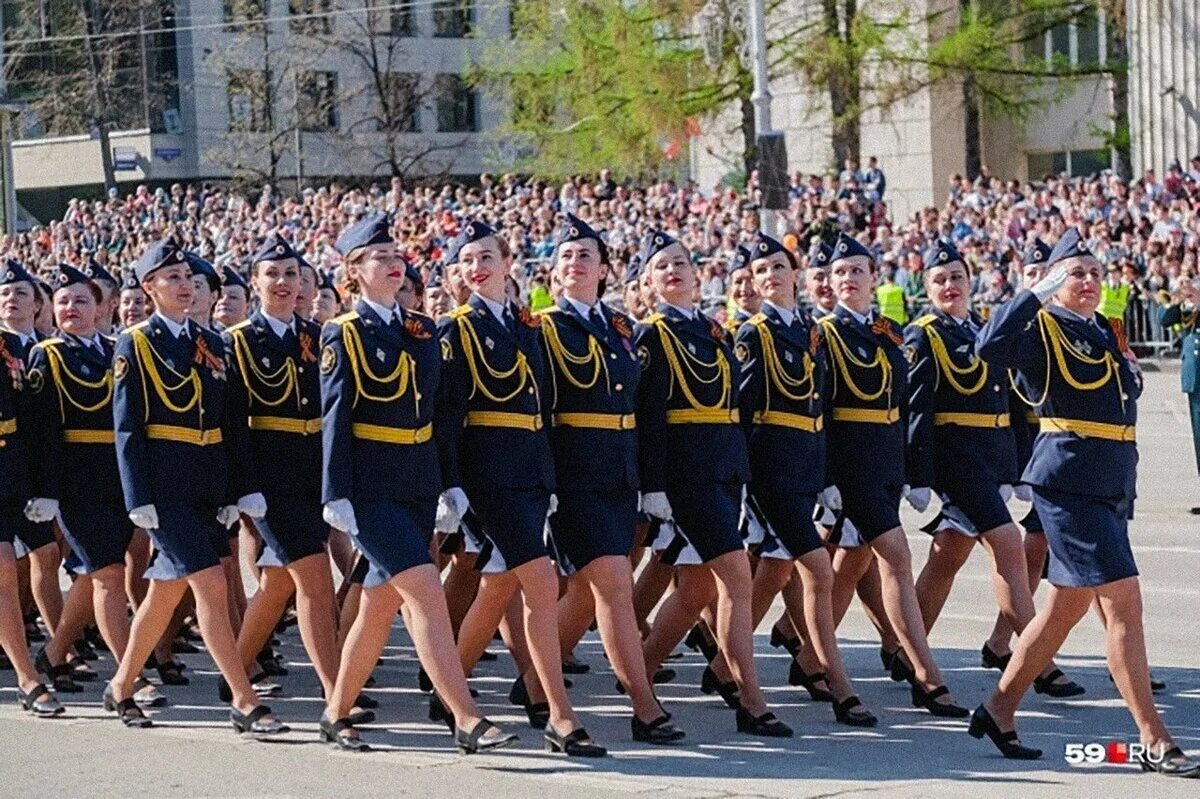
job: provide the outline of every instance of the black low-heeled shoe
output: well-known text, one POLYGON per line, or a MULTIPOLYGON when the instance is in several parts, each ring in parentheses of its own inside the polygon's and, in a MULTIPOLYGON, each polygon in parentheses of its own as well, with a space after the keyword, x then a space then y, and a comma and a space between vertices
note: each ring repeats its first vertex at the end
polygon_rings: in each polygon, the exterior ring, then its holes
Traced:
MULTIPOLYGON (((1167 684, 1161 680, 1155 679, 1152 673, 1150 675, 1150 685, 1152 693, 1158 693, 1167 689, 1167 684)), ((1110 682, 1116 683, 1110 671, 1108 675, 1110 682)))
POLYGON ((128 697, 118 702, 113 696, 111 683, 105 689, 103 696, 103 706, 106 711, 117 713, 119 719, 125 727, 136 729, 146 729, 154 726, 152 721, 146 716, 133 697, 128 697))
POLYGON ((38 683, 27 692, 22 690, 18 687, 18 701, 23 710, 40 717, 52 717, 65 713, 65 709, 59 702, 56 697, 45 685, 38 683))
POLYGON ((643 722, 634 715, 631 720, 632 737, 634 741, 648 743, 656 745, 666 745, 675 743, 686 737, 685 733, 674 726, 670 715, 665 713, 649 723, 643 722))
POLYGON ((565 736, 561 735, 550 726, 547 726, 544 733, 545 747, 547 752, 554 753, 563 753, 570 757, 598 758, 607 756, 607 749, 591 741, 589 735, 583 727, 579 727, 565 736))
POLYGON ((200 652, 200 649, 186 640, 178 638, 173 640, 171 646, 172 654, 195 654, 200 652))
POLYGON ((281 664, 281 659, 274 653, 272 649, 268 646, 258 653, 256 657, 256 661, 263 673, 273 677, 287 676, 290 671, 281 664))
POLYGON ((493 662, 499 659, 496 653, 486 650, 480 655, 479 660, 481 662, 493 662))
POLYGON ((35 668, 50 680, 55 691, 62 693, 78 693, 84 691, 83 687, 78 685, 75 681, 72 667, 66 663, 55 665, 50 663, 45 647, 40 647, 34 659, 35 668))
POLYGON ((354 705, 364 709, 377 709, 379 706, 379 702, 373 698, 365 694, 360 693, 353 703, 354 705))
POLYGON ((700 686, 700 691, 706 695, 719 694, 729 708, 736 710, 741 708, 737 684, 733 681, 722 683, 710 666, 703 671, 700 686))
POLYGON ((507 698, 510 705, 523 707, 529 704, 529 696, 524 682, 523 675, 518 675, 510 688, 507 698))
POLYGON ((951 703, 938 703, 936 699, 949 693, 948 686, 940 685, 927 693, 920 685, 914 683, 911 687, 911 698, 913 707, 922 708, 926 710, 936 717, 951 718, 964 718, 972 714, 969 710, 951 703))
POLYGON ((890 675, 890 679, 894 682, 914 682, 916 677, 914 669, 905 662, 902 655, 902 650, 897 650, 893 656, 889 667, 890 675))
POLYGON ((1087 689, 1071 680, 1062 683, 1055 682, 1059 679, 1065 677, 1064 673, 1056 667, 1047 676, 1035 678, 1033 685, 1035 692, 1039 694, 1045 694, 1053 698, 1068 698, 1085 694, 1087 689))
POLYGON ((455 729, 454 734, 456 746, 461 754, 470 754, 502 748, 512 745, 518 740, 518 736, 511 733, 505 733, 487 719, 485 718, 479 721, 472 730, 468 732, 461 729, 455 729), (493 729, 499 731, 500 734, 484 738, 486 734, 493 729))
POLYGON ((78 682, 93 682, 99 680, 99 675, 87 664, 85 660, 77 656, 68 657, 65 663, 73 678, 78 682))
POLYGON ((1140 753, 1136 758, 1143 772, 1152 772, 1167 776, 1196 779, 1200 777, 1200 764, 1190 759, 1179 747, 1175 746, 1167 750, 1157 759, 1151 759, 1151 754, 1147 752, 1140 753))
POLYGON ((353 709, 349 712, 346 718, 352 725, 357 726, 376 722, 376 715, 373 710, 353 709))
POLYGON ((850 727, 868 728, 876 727, 878 719, 863 706, 860 699, 855 695, 851 695, 840 701, 836 701, 832 704, 836 722, 850 727))
POLYGON ((428 714, 429 720, 433 722, 440 722, 445 724, 452 734, 455 730, 455 722, 454 717, 435 693, 430 698, 428 714))
POLYGON ((169 703, 169 698, 159 692, 155 686, 143 677, 137 677, 134 683, 134 694, 132 698, 141 707, 166 707, 169 703))
POLYGON ((539 702, 525 705, 524 709, 527 716, 530 727, 535 730, 543 730, 547 728, 549 723, 550 711, 548 702, 539 702))
POLYGON ((971 736, 977 739, 981 739, 986 735, 1006 759, 1033 760, 1041 758, 1042 750, 1021 745, 1016 731, 1002 732, 991 715, 984 706, 980 704, 972 715, 968 731, 971 736))
POLYGON ((322 715, 319 722, 319 732, 320 740, 333 744, 344 751, 367 752, 371 750, 370 746, 356 734, 352 735, 343 734, 349 732, 357 733, 355 727, 348 718, 343 718, 336 721, 330 721, 326 716, 322 715))
POLYGON ((695 625, 685 639, 685 645, 695 650, 699 650, 709 663, 715 658, 719 651, 717 645, 713 642, 709 640, 703 629, 700 625, 695 625))
MULTIPOLYGON (((667 668, 658 668, 652 678, 652 684, 656 685, 669 683, 674 681, 677 675, 674 669, 667 668)), ((618 680, 615 684, 615 689, 617 693, 624 695, 627 692, 625 686, 618 680)))
POLYGON ((425 693, 429 693, 432 692, 434 687, 431 679, 423 667, 419 667, 417 678, 417 683, 419 690, 425 693))
POLYGON ((783 648, 794 657, 802 646, 800 637, 788 637, 776 627, 772 627, 769 640, 770 645, 774 648, 783 648))
POLYGON ((147 662, 147 666, 157 672, 162 685, 181 686, 190 685, 190 679, 182 674, 181 664, 171 660, 161 662, 152 654, 147 662))
POLYGON ((737 732, 764 737, 783 738, 789 738, 793 736, 793 730, 777 718, 771 711, 756 717, 743 708, 739 707, 736 714, 737 732))
POLYGON ((562 661, 562 673, 567 674, 580 675, 590 673, 590 665, 573 657, 562 661))
POLYGON ((1006 669, 1012 657, 1011 652, 1002 656, 998 655, 985 643, 981 648, 981 666, 984 668, 995 669, 1002 672, 1006 669))
POLYGON ((78 657, 86 661, 95 661, 99 659, 99 655, 93 645, 89 634, 92 628, 87 628, 85 631, 85 637, 78 640, 73 644, 72 648, 78 657))
POLYGON ((247 714, 243 714, 236 708, 230 708, 230 721, 236 732, 243 734, 247 733, 255 735, 276 735, 290 732, 289 726, 274 718, 264 722, 263 718, 271 714, 270 708, 264 705, 259 705, 247 714))
POLYGON ((828 689, 817 687, 818 682, 828 684, 828 679, 826 673, 818 672, 811 674, 806 673, 798 661, 793 660, 789 670, 789 684, 793 686, 804 687, 813 702, 833 702, 834 698, 828 689))

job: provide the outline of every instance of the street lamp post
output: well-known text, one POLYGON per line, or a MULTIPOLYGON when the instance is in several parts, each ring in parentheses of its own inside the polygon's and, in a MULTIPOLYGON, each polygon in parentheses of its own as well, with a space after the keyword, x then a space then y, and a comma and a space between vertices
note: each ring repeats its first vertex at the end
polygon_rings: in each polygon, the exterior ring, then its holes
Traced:
MULTIPOLYGON (((773 132, 771 122, 771 94, 769 88, 767 48, 765 25, 764 0, 749 0, 749 15, 748 19, 750 64, 753 78, 753 90, 751 100, 754 110, 757 137, 773 132)), ((761 227, 768 235, 775 236, 777 232, 777 221, 775 211, 764 207, 761 212, 761 227)), ((763 177, 760 170, 760 182, 763 177)))

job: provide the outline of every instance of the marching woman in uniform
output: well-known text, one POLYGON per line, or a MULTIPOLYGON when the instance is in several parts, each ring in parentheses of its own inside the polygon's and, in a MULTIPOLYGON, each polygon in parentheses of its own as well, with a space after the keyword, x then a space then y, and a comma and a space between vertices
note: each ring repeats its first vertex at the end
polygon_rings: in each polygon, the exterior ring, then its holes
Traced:
MULTIPOLYGON (((130 627, 126 611, 124 558, 134 530, 124 511, 120 477, 113 447, 112 376, 113 344, 96 329, 100 289, 87 275, 65 264, 51 277, 55 318, 62 335, 41 341, 32 351, 29 375, 29 432, 35 475, 34 495, 25 514, 38 524, 56 520, 73 553, 75 579, 67 595, 62 622, 34 662, 56 684, 72 672, 66 657, 93 615, 110 652, 119 660, 127 645, 130 627)), ((142 679, 137 699, 144 703, 153 689, 142 679)), ((150 704, 164 704, 166 699, 156 697, 150 704)))
MULTIPOLYGON (((796 574, 802 583, 803 603, 789 610, 804 619, 807 635, 821 665, 822 673, 805 676, 805 683, 827 682, 837 721, 850 726, 872 727, 877 721, 854 694, 837 646, 831 599, 833 577, 829 554, 813 522, 816 495, 824 488, 825 451, 824 418, 824 365, 820 355, 820 328, 796 303, 799 268, 794 255, 775 239, 761 233, 747 245, 749 266, 756 294, 762 298, 762 310, 740 328, 734 350, 742 365, 739 404, 742 426, 747 432, 751 474, 747 499, 762 520, 764 537, 754 581, 752 628, 765 617, 775 597, 796 574)), ((718 667, 720 656, 712 665, 720 678, 725 677, 718 667)))
POLYGON ((1040 430, 1022 480, 1033 488, 1033 498, 1049 547, 1048 599, 1021 635, 994 694, 974 712, 969 732, 977 739, 987 735, 1006 758, 1035 759, 1042 753, 1019 743, 1013 718, 1024 694, 1049 663, 1072 629, 1097 599, 1106 621, 1108 665, 1120 692, 1129 707, 1147 752, 1137 757, 1143 769, 1173 776, 1200 778, 1200 764, 1181 752, 1163 723, 1152 696, 1143 627, 1140 583, 1127 531, 1137 484, 1136 404, 1142 388, 1142 379, 1123 336, 1117 336, 1105 318, 1096 314, 1103 271, 1073 227, 1061 236, 1047 260, 1048 274, 1031 290, 1022 290, 1010 303, 997 309, 977 337, 977 351, 984 360, 999 367, 1017 370, 1020 390, 1037 411, 1040 430))
POLYGON ((637 418, 643 510, 660 520, 673 520, 692 556, 677 560, 677 588, 662 605, 644 645, 648 673, 653 673, 715 598, 717 605, 715 633, 719 649, 725 654, 737 690, 736 721, 739 732, 771 737, 790 737, 793 731, 769 711, 759 685, 753 657, 750 568, 738 527, 743 486, 750 475, 745 438, 739 423, 737 364, 724 329, 692 306, 698 273, 685 247, 663 231, 651 231, 643 241, 642 262, 662 303, 658 311, 639 324, 635 341, 642 367, 637 418))
POLYGON ((152 245, 137 263, 136 274, 157 308, 151 319, 124 332, 117 341, 113 369, 113 408, 118 465, 129 520, 150 534, 156 550, 146 574, 151 588, 135 614, 129 641, 117 672, 105 693, 105 709, 115 710, 127 727, 151 726, 134 702, 130 694, 143 665, 171 622, 173 613, 190 587, 194 596, 197 617, 206 648, 232 689, 231 723, 236 731, 270 736, 289 730, 259 703, 238 657, 218 548, 239 514, 229 495, 227 454, 222 444, 226 367, 222 339, 187 318, 194 296, 191 267, 173 238, 168 237, 152 245))
POLYGON ((638 519, 637 436, 635 416, 640 369, 632 343, 634 322, 600 302, 599 290, 608 267, 607 246, 586 222, 568 212, 557 236, 555 259, 562 294, 556 306, 543 316, 541 325, 552 391, 546 400, 552 412, 551 441, 554 457, 558 506, 549 521, 559 570, 568 576, 568 594, 559 605, 560 639, 566 652, 581 637, 594 617, 614 672, 633 703, 632 733, 634 740, 660 744, 683 739, 657 700, 647 676, 639 632, 632 602, 632 571, 629 558, 638 519), (595 602, 567 602, 575 589, 587 592, 595 602))
POLYGON ((900 333, 889 319, 875 314, 871 306, 876 267, 873 254, 845 232, 839 233, 830 258, 831 283, 839 302, 832 314, 822 319, 823 347, 829 373, 827 443, 829 456, 823 504, 853 523, 855 541, 843 530, 839 545, 847 549, 846 568, 835 575, 834 618, 840 623, 858 581, 873 559, 879 563, 885 612, 916 672, 910 674, 912 704, 940 717, 966 717, 970 711, 955 704, 929 649, 913 581, 910 550, 899 518, 898 505, 908 488, 905 477, 905 448, 907 415, 906 366, 900 333))
POLYGON ((428 550, 441 482, 432 422, 441 373, 441 355, 432 319, 398 306, 395 299, 407 267, 390 235, 386 215, 373 214, 346 229, 336 242, 350 276, 362 293, 355 310, 331 320, 322 331, 321 372, 324 519, 350 536, 369 564, 358 614, 348 633, 337 678, 320 722, 321 738, 343 749, 367 750, 348 716, 390 636, 392 623, 403 603, 407 608, 406 623, 420 659, 437 692, 431 703, 431 716, 448 721, 460 752, 471 753, 508 745, 517 740, 480 716, 457 658, 445 598, 428 550))
POLYGON ((505 282, 512 256, 490 225, 478 220, 468 221, 447 251, 446 264, 457 264, 473 291, 468 301, 440 323, 444 381, 435 429, 447 488, 438 506, 438 530, 454 532, 468 509, 474 512, 484 542, 476 561, 483 575, 477 596, 460 627, 458 645, 463 672, 470 674, 519 588, 524 609, 524 635, 532 665, 547 699, 541 715, 528 708, 532 725, 548 717, 543 731, 548 749, 579 757, 603 757, 607 750, 592 742, 570 706, 563 683, 557 618, 558 580, 544 542, 544 530, 555 481, 548 431, 551 399, 537 320, 525 308, 515 311, 505 296, 505 282))
MULTIPOLYGON (((927 635, 931 630, 945 604, 955 578, 978 541, 987 551, 992 560, 992 582, 1001 613, 1019 634, 1035 614, 1019 528, 1013 523, 1005 503, 1017 478, 1016 449, 1009 410, 1008 375, 1004 369, 991 369, 975 355, 975 336, 983 321, 970 310, 970 277, 967 266, 953 244, 943 237, 927 250, 924 260, 924 280, 933 311, 907 327, 909 427, 908 452, 909 502, 919 513, 929 507, 931 488, 942 498, 941 512, 926 529, 934 535, 929 556, 915 586, 927 635)), ((1083 694, 1084 688, 1067 680, 1052 663, 1034 684, 1037 691, 1059 699, 1083 694)))
POLYGON ((332 692, 338 666, 333 582, 325 546, 329 528, 321 513, 321 407, 318 356, 320 329, 315 323, 299 319, 294 312, 300 272, 297 256, 285 239, 273 232, 253 258, 251 280, 261 307, 247 320, 228 329, 223 337, 230 353, 226 411, 230 430, 231 482, 241 512, 249 518, 263 542, 258 590, 250 600, 237 643, 243 665, 249 669, 270 637, 291 598, 295 596, 300 635, 326 696, 332 692))
POLYGON ((760 311, 762 300, 756 289, 749 265, 741 255, 745 248, 738 246, 731 258, 729 279, 730 287, 729 296, 735 308, 724 326, 732 335, 736 334, 742 325, 760 311))

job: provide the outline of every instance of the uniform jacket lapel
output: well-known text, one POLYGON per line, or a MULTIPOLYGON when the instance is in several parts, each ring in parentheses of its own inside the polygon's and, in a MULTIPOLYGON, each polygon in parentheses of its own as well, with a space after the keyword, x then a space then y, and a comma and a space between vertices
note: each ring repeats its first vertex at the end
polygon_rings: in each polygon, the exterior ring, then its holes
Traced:
POLYGON ((360 300, 356 305, 356 309, 366 328, 382 339, 387 341, 398 347, 403 347, 404 343, 403 337, 399 333, 392 325, 385 324, 379 315, 368 305, 360 300))
POLYGON ((492 312, 483 299, 478 294, 472 294, 467 303, 474 309, 474 320, 475 324, 492 334, 502 337, 515 346, 520 346, 519 340, 492 312))

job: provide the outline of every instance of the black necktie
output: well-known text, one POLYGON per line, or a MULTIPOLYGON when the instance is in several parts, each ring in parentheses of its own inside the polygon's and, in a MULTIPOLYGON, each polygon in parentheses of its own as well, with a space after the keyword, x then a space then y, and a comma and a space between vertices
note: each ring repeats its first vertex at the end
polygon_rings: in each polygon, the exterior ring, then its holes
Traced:
POLYGON ((515 335, 515 321, 510 306, 505 304, 502 316, 503 323, 507 330, 515 335))
POLYGON ((591 309, 588 316, 589 321, 598 329, 603 329, 605 324, 602 313, 599 308, 594 306, 591 309))
POLYGON ((284 344, 289 345, 295 343, 296 337, 293 329, 290 325, 285 328, 281 337, 284 344))

